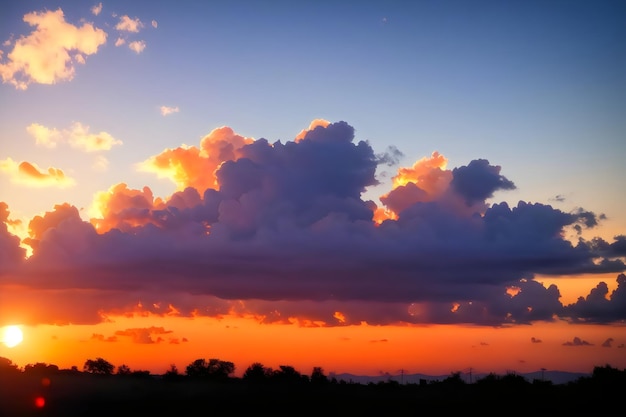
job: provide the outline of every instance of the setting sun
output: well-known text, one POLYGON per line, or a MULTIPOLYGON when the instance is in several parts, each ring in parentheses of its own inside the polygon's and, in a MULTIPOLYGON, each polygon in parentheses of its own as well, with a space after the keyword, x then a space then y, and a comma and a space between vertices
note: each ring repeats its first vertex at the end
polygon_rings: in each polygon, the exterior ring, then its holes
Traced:
POLYGON ((13 325, 5 327, 3 334, 2 340, 7 347, 11 348, 16 346, 22 342, 23 338, 23 334, 19 326, 13 325))

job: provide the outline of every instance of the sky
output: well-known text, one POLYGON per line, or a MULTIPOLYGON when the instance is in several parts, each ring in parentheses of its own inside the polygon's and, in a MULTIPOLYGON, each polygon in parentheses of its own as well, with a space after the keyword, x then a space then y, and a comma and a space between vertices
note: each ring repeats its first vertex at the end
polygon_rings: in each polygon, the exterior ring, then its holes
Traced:
POLYGON ((199 357, 233 361, 238 376, 254 361, 274 368, 287 364, 306 374, 316 365, 328 372, 366 374, 535 371, 541 368, 589 373, 595 365, 626 368, 626 195, 624 189, 626 145, 626 4, 619 1, 368 1, 134 1, 22 1, 0 5, 0 326, 19 325, 25 337, 16 347, 0 344, 0 354, 21 366, 38 362, 81 367, 88 358, 102 357, 115 364, 162 374, 173 363, 181 369, 199 357))

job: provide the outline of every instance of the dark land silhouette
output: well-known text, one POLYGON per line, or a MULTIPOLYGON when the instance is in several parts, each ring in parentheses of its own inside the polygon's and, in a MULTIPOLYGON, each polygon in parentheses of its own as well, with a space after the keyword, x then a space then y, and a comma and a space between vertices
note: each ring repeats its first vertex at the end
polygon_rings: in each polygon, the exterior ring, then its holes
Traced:
POLYGON ((215 359, 197 359, 180 371, 174 364, 163 374, 155 375, 143 370, 133 370, 123 364, 116 367, 102 358, 88 359, 82 368, 60 369, 56 365, 43 363, 28 364, 21 370, 7 358, 0 358, 0 416, 66 416, 311 416, 415 416, 456 414, 490 416, 623 416, 624 410, 621 397, 626 391, 626 371, 608 365, 595 367, 589 375, 566 383, 557 384, 541 379, 530 380, 513 372, 502 375, 490 374, 477 378, 470 383, 466 382, 459 371, 439 380, 422 380, 417 383, 401 383, 393 379, 365 384, 336 379, 327 375, 321 367, 314 367, 310 374, 303 374, 291 366, 283 365, 275 370, 257 362, 247 367, 241 377, 234 377, 235 365, 231 362, 215 359))

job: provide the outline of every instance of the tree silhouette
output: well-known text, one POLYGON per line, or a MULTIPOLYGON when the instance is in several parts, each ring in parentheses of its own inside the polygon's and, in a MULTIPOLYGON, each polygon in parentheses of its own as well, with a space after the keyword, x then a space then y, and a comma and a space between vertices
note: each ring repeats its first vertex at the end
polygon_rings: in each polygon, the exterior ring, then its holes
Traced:
POLYGON ((83 367, 84 371, 94 374, 103 375, 112 375, 115 368, 114 365, 104 359, 99 357, 94 360, 88 359, 85 363, 83 367))
POLYGON ((310 382, 317 385, 324 385, 328 383, 329 382, 328 378, 324 373, 323 369, 320 367, 314 367, 310 378, 310 382))
POLYGON ((24 368, 25 373, 42 375, 51 374, 57 373, 59 370, 58 366, 53 364, 48 364, 41 362, 33 364, 27 364, 24 368))
POLYGON ((10 374, 17 373, 21 372, 17 365, 13 363, 10 359, 4 357, 0 357, 0 374, 10 374))
POLYGON ((204 359, 197 359, 186 367, 186 375, 192 378, 205 378, 217 380, 224 380, 228 378, 230 374, 234 373, 235 369, 234 363, 212 358, 208 362, 204 359))
POLYGON ((263 382, 267 380, 272 376, 273 372, 272 368, 267 368, 259 362, 254 362, 247 368, 243 375, 243 379, 250 382, 255 383, 263 382))
POLYGON ((117 371, 117 375, 130 375, 132 372, 130 368, 125 364, 121 364, 123 365, 118 366, 117 371))
POLYGON ((163 378, 167 380, 173 381, 174 380, 178 380, 181 376, 178 369, 175 364, 171 364, 169 369, 164 373, 163 378))
POLYGON ((280 369, 273 372, 272 379, 280 383, 287 384, 297 384, 308 381, 308 377, 300 374, 294 367, 286 365, 280 365, 279 367, 280 369))

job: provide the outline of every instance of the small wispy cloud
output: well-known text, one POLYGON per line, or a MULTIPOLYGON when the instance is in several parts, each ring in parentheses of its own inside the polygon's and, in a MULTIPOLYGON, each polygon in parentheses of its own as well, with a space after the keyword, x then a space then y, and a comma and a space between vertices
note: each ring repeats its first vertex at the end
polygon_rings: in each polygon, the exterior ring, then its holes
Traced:
POLYGON ((117 30, 137 33, 143 27, 143 23, 137 18, 131 19, 128 15, 123 15, 118 23, 115 27, 117 30))
POLYGON ((129 48, 133 51, 138 54, 142 52, 145 49, 146 45, 144 41, 134 41, 129 43, 129 48))
POLYGON ((177 106, 173 107, 169 106, 161 106, 160 109, 161 115, 166 116, 174 113, 178 113, 179 111, 179 107, 177 106))
POLYGON ((92 5, 91 11, 93 15, 97 16, 101 13, 102 9, 103 6, 101 2, 97 4, 93 6, 92 5))

